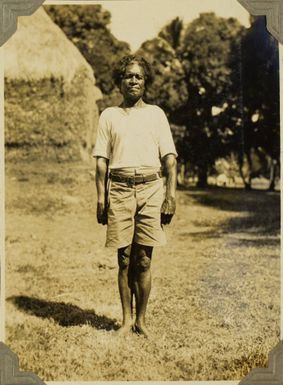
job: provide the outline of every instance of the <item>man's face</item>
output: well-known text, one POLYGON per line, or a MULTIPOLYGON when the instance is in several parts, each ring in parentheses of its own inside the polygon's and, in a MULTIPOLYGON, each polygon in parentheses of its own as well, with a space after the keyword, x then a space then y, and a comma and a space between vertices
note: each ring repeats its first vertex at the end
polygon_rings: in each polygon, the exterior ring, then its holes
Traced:
POLYGON ((121 92, 125 99, 136 100, 140 99, 143 95, 145 90, 145 81, 143 68, 138 65, 140 64, 134 63, 127 65, 125 73, 121 81, 121 86, 120 88, 121 92))

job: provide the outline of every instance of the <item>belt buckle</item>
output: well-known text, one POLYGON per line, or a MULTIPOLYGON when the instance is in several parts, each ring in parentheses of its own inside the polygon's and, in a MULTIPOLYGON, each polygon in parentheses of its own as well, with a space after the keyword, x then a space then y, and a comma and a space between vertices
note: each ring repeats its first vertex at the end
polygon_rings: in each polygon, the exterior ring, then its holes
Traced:
POLYGON ((128 187, 133 187, 135 184, 135 177, 133 176, 131 176, 127 178, 127 183, 128 187))

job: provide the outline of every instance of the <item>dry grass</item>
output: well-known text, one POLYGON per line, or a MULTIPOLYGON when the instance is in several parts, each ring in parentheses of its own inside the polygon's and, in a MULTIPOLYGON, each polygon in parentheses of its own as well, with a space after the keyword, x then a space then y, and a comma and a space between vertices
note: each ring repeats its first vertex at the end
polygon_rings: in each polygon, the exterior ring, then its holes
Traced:
POLYGON ((87 74, 82 71, 75 75, 70 86, 66 86, 64 80, 45 78, 38 81, 13 80, 5 81, 5 134, 6 160, 35 160, 54 161, 79 160, 88 158, 94 146, 98 121, 98 108, 96 102, 98 95, 87 74))
POLYGON ((267 355, 279 340, 280 296, 280 240, 279 236, 280 218, 280 195, 276 193, 222 189, 178 191, 178 212, 171 226, 167 228, 168 246, 155 249, 153 261, 153 285, 147 320, 153 337, 150 341, 132 334, 124 340, 114 336, 121 317, 117 285, 116 257, 111 250, 104 249, 104 228, 95 223, 95 188, 90 166, 79 164, 7 164, 6 193, 6 317, 7 344, 19 355, 21 370, 33 371, 46 381, 85 380, 239 380, 253 367, 266 365, 267 355))
POLYGON ((52 77, 58 79, 64 79, 64 82, 70 83, 76 74, 85 71, 94 84, 94 78, 92 68, 72 42, 68 39, 63 31, 54 23, 46 12, 43 7, 39 7, 32 15, 19 18, 17 22, 17 34, 14 34, 4 46, 5 58, 5 77, 11 80, 15 79, 29 81, 34 80, 39 81, 43 79, 52 77), (36 61, 30 59, 36 57, 36 61))

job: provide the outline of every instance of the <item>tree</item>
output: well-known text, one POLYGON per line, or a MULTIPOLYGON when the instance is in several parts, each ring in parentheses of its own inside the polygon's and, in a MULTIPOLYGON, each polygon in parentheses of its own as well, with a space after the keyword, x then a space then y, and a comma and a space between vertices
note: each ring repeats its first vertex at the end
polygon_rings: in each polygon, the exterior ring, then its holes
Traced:
POLYGON ((242 46, 242 63, 243 111, 243 149, 242 153, 247 157, 250 167, 250 172, 246 181, 246 187, 250 189, 253 167, 251 154, 256 153, 258 157, 262 159, 263 167, 269 162, 270 182, 269 189, 273 190, 275 186, 276 169, 280 162, 280 152, 279 89, 279 56, 278 43, 269 33, 266 29, 264 17, 253 17, 251 27, 248 31, 243 39, 242 46))
POLYGON ((169 118, 171 114, 173 114, 175 110, 181 107, 188 100, 188 94, 185 79, 185 74, 182 65, 178 59, 174 50, 167 41, 162 38, 158 37, 151 40, 145 41, 137 52, 137 53, 145 57, 153 65, 154 71, 154 81, 148 88, 145 96, 147 101, 151 103, 157 104, 165 110, 169 118))
POLYGON ((185 168, 186 163, 183 149, 185 148, 184 135, 184 126, 172 124, 172 117, 178 109, 187 103, 188 97, 188 92, 185 79, 185 73, 182 64, 177 56, 176 51, 180 45, 184 28, 183 22, 178 16, 162 28, 158 34, 158 37, 150 41, 144 43, 138 52, 142 54, 151 61, 156 69, 156 74, 154 83, 149 89, 147 95, 149 101, 160 105, 166 112, 171 123, 171 127, 175 143, 178 153, 178 184, 184 184, 185 168))
POLYGON ((112 80, 112 72, 113 64, 123 56, 130 53, 129 45, 116 39, 110 31, 108 27, 111 20, 111 15, 109 11, 103 9, 101 5, 51 5, 45 7, 48 13, 55 23, 64 31, 67 36, 78 48, 83 55, 93 68, 97 84, 103 93, 109 95, 114 89, 114 84, 112 80))
POLYGON ((162 28, 158 35, 158 37, 159 37, 168 42, 171 47, 175 50, 177 50, 180 45, 181 41, 181 39, 184 27, 183 20, 178 17, 174 18, 169 24, 162 28))
POLYGON ((185 124, 187 128, 186 139, 186 145, 187 159, 196 167, 198 175, 198 186, 206 186, 208 173, 214 164, 216 159, 229 153, 229 145, 234 128, 229 127, 226 111, 228 111, 233 102, 231 74, 232 74, 231 57, 234 53, 233 46, 240 38, 243 28, 235 18, 226 19, 218 17, 213 13, 204 13, 186 27, 181 43, 177 51, 178 56, 185 71, 187 88, 189 96, 188 102, 174 113, 173 119, 176 123, 185 124))

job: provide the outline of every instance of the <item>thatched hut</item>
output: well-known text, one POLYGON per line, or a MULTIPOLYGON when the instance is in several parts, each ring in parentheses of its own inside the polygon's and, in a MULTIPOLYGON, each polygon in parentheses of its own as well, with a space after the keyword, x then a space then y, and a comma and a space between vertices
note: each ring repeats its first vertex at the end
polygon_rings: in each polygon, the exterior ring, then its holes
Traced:
POLYGON ((9 159, 14 158, 72 160, 84 159, 88 157, 94 143, 98 118, 98 109, 95 101, 101 98, 101 92, 95 85, 95 81, 92 69, 78 50, 41 7, 31 16, 19 17, 17 31, 4 46, 5 70, 5 134, 6 154, 9 159))

